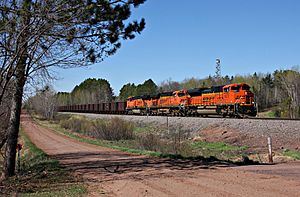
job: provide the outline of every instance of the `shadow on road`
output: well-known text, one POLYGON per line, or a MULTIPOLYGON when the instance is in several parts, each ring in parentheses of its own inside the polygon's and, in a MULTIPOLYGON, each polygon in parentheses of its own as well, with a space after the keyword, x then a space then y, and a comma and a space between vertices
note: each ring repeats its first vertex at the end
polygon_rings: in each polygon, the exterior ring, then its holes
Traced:
POLYGON ((104 181, 124 179, 144 179, 148 176, 155 177, 165 176, 164 177, 172 176, 176 173, 182 172, 186 174, 191 173, 196 170, 203 169, 208 169, 213 170, 217 168, 232 167, 243 164, 219 160, 213 157, 207 158, 200 157, 192 159, 177 158, 154 158, 142 156, 134 156, 126 153, 98 152, 93 153, 89 152, 75 152, 77 153, 58 154, 53 156, 53 158, 61 161, 66 168, 72 170, 77 174, 85 176, 89 178, 89 181, 104 181))

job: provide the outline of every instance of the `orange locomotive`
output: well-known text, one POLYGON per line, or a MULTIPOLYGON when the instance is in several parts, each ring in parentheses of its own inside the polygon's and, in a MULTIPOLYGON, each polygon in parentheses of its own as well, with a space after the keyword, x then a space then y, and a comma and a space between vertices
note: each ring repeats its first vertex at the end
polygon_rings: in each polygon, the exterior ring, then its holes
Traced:
POLYGON ((157 115, 162 114, 187 116, 212 115, 221 115, 224 117, 228 116, 233 117, 239 117, 247 115, 250 116, 255 116, 257 112, 254 101, 254 94, 250 91, 250 87, 246 84, 229 84, 231 85, 219 86, 214 86, 210 88, 198 88, 187 90, 183 90, 171 92, 166 92, 151 96, 149 95, 145 96, 129 97, 127 101, 127 105, 126 110, 128 114, 142 114, 157 115))

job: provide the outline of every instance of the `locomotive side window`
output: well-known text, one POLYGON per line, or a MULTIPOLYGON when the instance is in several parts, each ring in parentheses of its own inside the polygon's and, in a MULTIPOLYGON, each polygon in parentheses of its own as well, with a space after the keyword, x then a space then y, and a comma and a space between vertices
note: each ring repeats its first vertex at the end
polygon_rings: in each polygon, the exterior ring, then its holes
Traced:
POLYGON ((225 88, 224 87, 224 92, 229 92, 229 87, 225 88))
POLYGON ((239 92, 240 88, 240 86, 232 86, 231 89, 232 90, 235 92, 239 92))
POLYGON ((177 96, 181 97, 187 95, 185 93, 181 92, 177 94, 179 95, 177 96))

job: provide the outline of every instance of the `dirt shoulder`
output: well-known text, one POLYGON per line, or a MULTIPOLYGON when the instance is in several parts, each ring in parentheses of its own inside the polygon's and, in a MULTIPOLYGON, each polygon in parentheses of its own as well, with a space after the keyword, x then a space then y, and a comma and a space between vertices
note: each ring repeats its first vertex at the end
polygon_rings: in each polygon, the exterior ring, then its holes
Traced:
POLYGON ((72 171, 77 175, 81 175, 90 188, 90 196, 199 196, 300 196, 300 176, 298 176, 300 171, 300 163, 293 163, 268 166, 267 170, 262 166, 257 166, 235 167, 226 163, 164 159, 154 158, 130 154, 106 148, 83 143, 59 134, 34 124, 29 116, 23 114, 22 119, 22 127, 32 141, 36 145, 52 157, 60 161, 64 166, 72 171))

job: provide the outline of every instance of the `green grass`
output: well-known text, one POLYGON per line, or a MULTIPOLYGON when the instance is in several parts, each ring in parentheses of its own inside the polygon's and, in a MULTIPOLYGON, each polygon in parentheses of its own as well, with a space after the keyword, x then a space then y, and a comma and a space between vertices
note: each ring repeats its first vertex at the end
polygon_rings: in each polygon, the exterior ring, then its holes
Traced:
POLYGON ((87 189, 83 184, 78 178, 73 176, 60 165, 58 161, 50 158, 41 150, 35 146, 23 132, 21 132, 21 141, 23 141, 23 148, 21 152, 21 167, 19 171, 16 176, 10 178, 4 182, 5 190, 0 192, 0 197, 3 191, 3 195, 8 195, 11 193, 18 193, 18 196, 75 196, 81 196, 87 193, 87 189))
POLYGON ((51 191, 37 192, 28 194, 22 194, 19 196, 28 197, 58 197, 63 196, 67 197, 72 196, 82 196, 86 194, 87 192, 85 186, 81 185, 75 185, 71 186, 68 186, 67 189, 63 189, 59 191, 51 191))
POLYGON ((245 146, 242 147, 236 146, 231 145, 223 143, 224 142, 213 142, 199 141, 201 142, 196 142, 191 145, 195 148, 208 149, 208 150, 225 151, 231 151, 244 150, 248 148, 245 146))
POLYGON ((293 158, 297 160, 300 160, 300 152, 298 151, 286 149, 286 150, 283 151, 283 155, 286 156, 293 158))
POLYGON ((212 142, 198 141, 200 142, 195 142, 191 144, 191 145, 194 150, 194 151, 199 153, 203 156, 210 157, 208 156, 213 156, 219 158, 230 158, 241 155, 242 151, 246 150, 248 148, 245 146, 235 146, 223 143, 224 142, 212 142))
POLYGON ((259 114, 259 117, 271 118, 275 118, 276 116, 275 117, 275 113, 271 108, 270 110, 262 112, 259 112, 258 116, 259 114))

